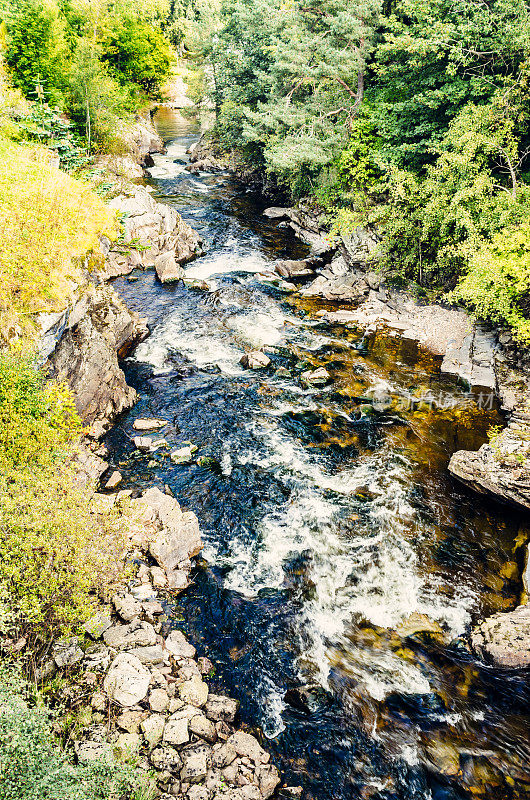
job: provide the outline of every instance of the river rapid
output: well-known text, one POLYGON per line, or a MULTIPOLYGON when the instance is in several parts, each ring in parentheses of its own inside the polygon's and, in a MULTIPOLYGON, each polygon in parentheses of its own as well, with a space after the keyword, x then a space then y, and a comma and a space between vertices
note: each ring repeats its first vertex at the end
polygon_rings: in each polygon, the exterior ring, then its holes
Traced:
POLYGON ((348 798, 453 799, 477 796, 495 800, 530 797, 528 738, 528 690, 523 675, 498 671, 476 662, 464 644, 471 623, 495 611, 513 608, 518 601, 520 570, 514 552, 525 520, 516 512, 489 503, 456 485, 445 470, 452 451, 481 446, 489 427, 502 422, 495 407, 481 408, 465 388, 440 376, 439 359, 405 339, 322 323, 317 312, 324 306, 281 293, 259 276, 275 259, 303 257, 308 251, 290 232, 261 216, 265 203, 228 174, 195 176, 185 171, 187 147, 198 138, 198 125, 165 108, 158 110, 156 123, 167 144, 167 154, 156 156, 147 180, 159 201, 172 204, 206 240, 206 255, 186 267, 187 277, 208 281, 210 293, 159 284, 150 270, 113 282, 130 307, 148 317, 152 333, 124 363, 128 381, 139 390, 139 402, 106 437, 112 462, 125 475, 124 487, 165 486, 199 518, 206 547, 192 587, 170 607, 168 624, 181 627, 198 649, 218 665, 211 685, 240 699, 242 721, 264 733, 265 745, 281 769, 284 784, 302 787, 306 800, 344 800, 348 798), (175 465, 164 448, 147 456, 134 450, 132 422, 139 416, 160 416, 171 424, 162 432, 171 448, 189 440, 198 448, 191 465, 175 465), (239 362, 243 352, 262 347, 273 362, 266 371, 244 371, 239 362), (312 388, 299 379, 302 371, 323 366, 332 375, 329 384, 312 388))

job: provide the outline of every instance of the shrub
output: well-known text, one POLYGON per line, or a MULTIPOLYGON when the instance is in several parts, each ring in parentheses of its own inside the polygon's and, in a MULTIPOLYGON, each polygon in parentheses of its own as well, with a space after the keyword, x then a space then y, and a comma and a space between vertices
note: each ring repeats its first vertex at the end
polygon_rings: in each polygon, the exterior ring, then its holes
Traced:
POLYGON ((52 722, 57 713, 42 705, 32 704, 29 688, 15 673, 9 672, 4 668, 0 673, 0 800, 98 800, 151 800, 153 793, 148 776, 143 775, 132 766, 121 765, 111 760, 74 765, 71 755, 62 748, 53 733, 52 722))
POLYGON ((526 222, 518 227, 506 228, 494 236, 492 241, 483 244, 477 252, 472 255, 467 272, 460 280, 456 288, 449 296, 450 300, 462 301, 472 308, 479 317, 509 324, 519 342, 526 344, 530 341, 530 223, 526 222))
POLYGON ((103 592, 121 578, 124 549, 119 517, 111 515, 101 516, 94 510, 89 490, 80 488, 76 480, 75 449, 71 446, 81 429, 68 389, 57 383, 45 383, 29 359, 11 354, 0 356, 0 620, 3 633, 25 637, 33 650, 72 629, 92 612, 94 586, 103 592))
POLYGON ((0 174, 0 337, 14 317, 29 327, 29 313, 59 310, 66 306, 74 287, 73 279, 82 280, 77 262, 98 245, 98 237, 103 232, 113 233, 114 215, 88 186, 55 168, 50 162, 49 152, 36 147, 24 147, 0 138, 0 159, 11 167, 0 174))

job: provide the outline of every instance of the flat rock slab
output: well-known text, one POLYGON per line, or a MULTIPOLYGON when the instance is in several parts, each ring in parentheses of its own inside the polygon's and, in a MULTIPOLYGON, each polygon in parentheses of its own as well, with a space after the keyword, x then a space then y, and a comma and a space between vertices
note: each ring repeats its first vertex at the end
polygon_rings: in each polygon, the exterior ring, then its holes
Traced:
POLYGON ((530 605, 521 605, 512 612, 504 613, 498 613, 487 619, 474 629, 471 638, 472 647, 477 654, 488 662, 498 667, 510 669, 525 668, 530 667, 530 605))
POLYGON ((134 621, 126 625, 120 625, 109 629, 103 634, 103 638, 106 645, 118 649, 122 649, 134 647, 146 647, 156 645, 157 641, 156 633, 153 627, 150 623, 142 621, 134 621))

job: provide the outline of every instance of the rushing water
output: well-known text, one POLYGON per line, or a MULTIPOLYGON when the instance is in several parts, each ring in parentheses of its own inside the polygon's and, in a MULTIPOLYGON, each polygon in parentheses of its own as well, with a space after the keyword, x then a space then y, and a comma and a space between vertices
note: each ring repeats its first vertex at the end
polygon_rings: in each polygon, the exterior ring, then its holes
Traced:
POLYGON ((263 203, 228 175, 191 176, 185 169, 187 147, 197 138, 197 128, 172 111, 160 110, 156 122, 169 147, 150 172, 156 198, 174 205, 207 242, 207 254, 187 267, 188 276, 208 281, 210 293, 160 285, 149 271, 114 282, 131 307, 148 316, 153 333, 124 364, 129 379, 139 391, 139 403, 107 437, 111 454, 130 487, 168 486, 181 503, 198 514, 206 547, 193 585, 173 606, 171 624, 181 625, 199 649, 219 665, 212 684, 241 699, 243 721, 263 731, 286 784, 304 787, 304 797, 325 800, 352 798, 530 798, 527 738, 528 696, 524 676, 486 668, 471 657, 463 639, 476 618, 517 604, 520 578, 515 552, 522 520, 517 513, 491 505, 456 485, 445 471, 450 454, 458 448, 476 448, 485 440, 488 427, 501 421, 495 408, 481 409, 465 389, 439 376, 439 360, 405 340, 321 323, 318 305, 279 292, 258 275, 278 257, 303 257, 306 249, 287 231, 262 216, 263 203), (138 455, 132 443, 134 418, 148 415, 169 420, 164 435, 170 445, 193 441, 200 464, 174 465, 163 448, 152 455, 138 455), (257 373, 243 370, 239 363, 244 350, 263 347, 273 361, 269 370, 257 373), (325 365, 333 378, 327 386, 310 388, 299 379, 302 371, 325 365))

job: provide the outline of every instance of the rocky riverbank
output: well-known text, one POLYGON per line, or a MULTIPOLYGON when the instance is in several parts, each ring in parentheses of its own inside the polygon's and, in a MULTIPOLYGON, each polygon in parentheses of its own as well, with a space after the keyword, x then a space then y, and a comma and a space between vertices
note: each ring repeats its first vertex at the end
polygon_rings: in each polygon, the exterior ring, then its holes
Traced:
MULTIPOLYGON (((42 677, 61 671, 69 676, 68 698, 84 698, 73 747, 80 762, 112 757, 135 759, 139 768, 154 773, 158 797, 212 800, 222 797, 232 800, 265 800, 274 794, 281 777, 257 738, 241 729, 238 719, 238 701, 210 692, 206 678, 216 670, 206 657, 197 658, 196 651, 180 630, 171 628, 170 601, 190 584, 193 561, 202 548, 198 520, 192 512, 183 512, 177 501, 154 486, 135 500, 127 491, 109 495, 95 493, 93 502, 101 515, 119 509, 129 546, 128 562, 135 565, 135 576, 116 590, 109 603, 83 625, 87 636, 56 643, 49 659, 41 668, 42 677)), ((106 467, 100 462, 99 471, 106 467)))

